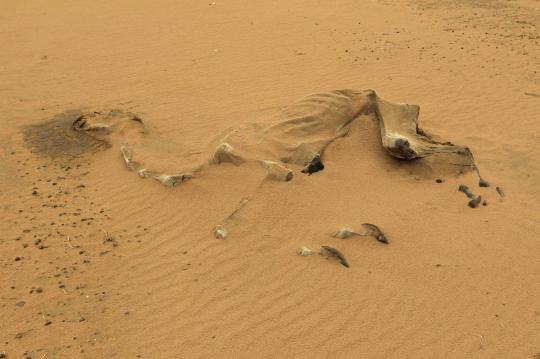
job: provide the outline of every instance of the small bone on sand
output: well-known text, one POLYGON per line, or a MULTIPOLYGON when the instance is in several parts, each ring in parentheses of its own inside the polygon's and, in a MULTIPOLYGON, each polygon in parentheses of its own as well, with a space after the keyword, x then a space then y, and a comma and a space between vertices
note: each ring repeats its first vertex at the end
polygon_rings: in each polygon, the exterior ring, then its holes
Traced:
POLYGON ((335 238, 346 239, 355 236, 365 236, 369 234, 366 232, 361 233, 356 231, 353 229, 347 227, 343 227, 331 235, 335 238))
POLYGON ((297 254, 301 256, 308 256, 313 254, 314 253, 310 248, 303 246, 297 250, 297 254))
POLYGON ((224 239, 227 237, 228 233, 227 229, 224 227, 220 225, 216 225, 218 226, 214 227, 214 236, 218 239, 224 239))

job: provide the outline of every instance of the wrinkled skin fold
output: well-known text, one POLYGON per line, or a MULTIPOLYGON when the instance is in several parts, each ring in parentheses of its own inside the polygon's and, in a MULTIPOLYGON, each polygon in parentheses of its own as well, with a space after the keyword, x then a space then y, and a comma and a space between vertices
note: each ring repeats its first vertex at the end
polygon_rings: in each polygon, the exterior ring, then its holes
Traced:
MULTIPOLYGON (((238 166, 248 162, 258 162, 266 172, 269 179, 287 181, 292 180, 293 172, 289 167, 304 166, 318 156, 323 160, 326 149, 332 142, 348 134, 354 121, 374 120, 379 123, 382 148, 396 159, 413 162, 427 178, 439 175, 457 175, 473 170, 479 173, 469 148, 440 140, 420 129, 418 125, 419 105, 393 103, 380 98, 374 90, 339 90, 309 96, 283 109, 269 119, 232 129, 218 136, 211 142, 202 157, 194 160, 183 152, 176 153, 175 157, 180 163, 177 167, 158 155, 151 162, 139 161, 139 156, 144 157, 145 152, 150 150, 146 138, 151 136, 142 119, 135 115, 117 110, 86 113, 72 113, 70 133, 66 132, 72 144, 75 132, 88 143, 88 138, 93 139, 98 143, 104 142, 120 151, 126 167, 140 176, 153 178, 168 186, 173 186, 200 175, 209 166, 227 163, 238 166)), ((33 141, 37 140, 35 135, 26 137, 33 141)), ((65 122, 66 114, 59 116, 65 122)))

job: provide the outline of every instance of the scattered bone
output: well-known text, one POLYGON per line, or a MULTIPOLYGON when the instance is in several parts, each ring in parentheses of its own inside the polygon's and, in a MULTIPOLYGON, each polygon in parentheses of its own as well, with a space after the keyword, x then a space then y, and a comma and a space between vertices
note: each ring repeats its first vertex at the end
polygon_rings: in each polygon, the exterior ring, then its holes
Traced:
POLYGON ((161 173, 157 174, 142 167, 140 163, 133 160, 133 151, 126 145, 122 145, 120 148, 124 161, 128 169, 137 173, 141 178, 145 178, 149 177, 153 178, 168 187, 172 187, 178 184, 180 184, 194 177, 193 173, 189 172, 177 174, 171 174, 161 173))
MULTIPOLYGON (((194 177, 192 173, 184 173, 182 174, 177 174, 171 175, 167 174, 151 175, 150 176, 163 184, 168 187, 174 187, 175 185, 180 184, 194 177)), ((150 172, 146 172, 144 173, 148 173, 150 172)))
POLYGON ((501 187, 497 186, 496 189, 497 192, 501 198, 504 198, 505 197, 505 193, 501 187))
POLYGON ((320 154, 316 154, 312 159, 311 161, 306 164, 306 167, 300 172, 309 174, 310 175, 313 173, 320 171, 324 169, 324 165, 321 158, 320 154))
POLYGON ((226 162, 232 163, 237 166, 245 162, 245 161, 242 157, 235 153, 233 148, 230 144, 226 143, 221 143, 217 148, 215 152, 211 162, 215 164, 218 164, 226 162))
POLYGON ((89 131, 98 132, 109 133, 110 131, 111 126, 110 124, 102 123, 95 123, 91 125, 93 126, 86 126, 86 121, 82 116, 76 120, 73 124, 73 129, 77 131, 89 131))
POLYGON ((236 214, 249 202, 249 198, 245 198, 241 200, 237 208, 229 215, 228 215, 224 221, 226 223, 236 214))
POLYGON ((124 112, 120 110, 111 110, 105 111, 83 113, 79 114, 72 124, 71 128, 76 131, 82 131, 93 132, 105 135, 112 133, 114 127, 118 125, 123 120, 138 122, 140 126, 143 122, 141 118, 130 112, 124 112))
POLYGON ((221 225, 217 225, 214 229, 213 231, 214 235, 217 239, 226 239, 226 238, 228 235, 228 230, 224 227, 221 225))
POLYGON ((122 145, 120 148, 125 163, 128 169, 133 170, 131 171, 139 172, 138 163, 134 162, 133 159, 133 151, 125 145, 122 145))
POLYGON ((382 231, 376 225, 368 223, 363 223, 362 225, 366 230, 366 234, 372 236, 380 242, 385 244, 389 244, 388 240, 382 231))
POLYGON ((326 246, 321 246, 321 254, 328 256, 332 256, 338 259, 342 265, 348 268, 350 267, 344 255, 337 249, 332 247, 326 246))
POLYGON ((482 201, 482 197, 480 196, 477 197, 469 201, 468 205, 472 208, 476 208, 481 202, 482 201))
POLYGON ((365 232, 361 233, 357 232, 351 228, 343 227, 333 234, 332 237, 337 238, 344 239, 349 238, 355 236, 365 236, 369 234, 365 232))
POLYGON ((263 160, 259 162, 264 166, 267 171, 267 178, 274 180, 281 181, 288 181, 292 180, 293 176, 293 171, 274 161, 263 160))
POLYGON ((228 236, 228 231, 225 227, 234 216, 236 214, 249 202, 249 198, 245 198, 240 201, 240 202, 236 209, 223 220, 222 224, 218 225, 215 226, 213 231, 216 238, 220 239, 224 239, 228 236))
POLYGON ((473 199, 476 197, 474 193, 470 190, 468 186, 464 185, 460 185, 458 189, 458 191, 463 192, 468 198, 473 199))
POLYGON ((313 254, 314 253, 310 248, 302 246, 297 250, 297 254, 301 256, 309 256, 313 254))
POLYGON ((137 173, 140 176, 138 177, 144 178, 151 177, 152 175, 150 171, 144 168, 141 169, 137 171, 137 173))

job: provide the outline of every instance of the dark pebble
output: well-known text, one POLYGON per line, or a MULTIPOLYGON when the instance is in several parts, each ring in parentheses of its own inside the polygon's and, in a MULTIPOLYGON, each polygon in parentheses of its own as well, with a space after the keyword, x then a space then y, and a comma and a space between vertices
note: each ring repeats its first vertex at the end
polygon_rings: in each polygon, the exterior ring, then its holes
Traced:
POLYGON ((443 183, 444 181, 444 179, 436 179, 436 181, 435 179, 436 183, 443 183))

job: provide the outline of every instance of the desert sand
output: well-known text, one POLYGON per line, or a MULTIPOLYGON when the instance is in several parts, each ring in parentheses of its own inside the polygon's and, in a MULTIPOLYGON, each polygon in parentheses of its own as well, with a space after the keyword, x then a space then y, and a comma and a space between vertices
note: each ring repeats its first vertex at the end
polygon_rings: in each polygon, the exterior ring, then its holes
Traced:
MULTIPOLYGON (((540 0, 251 1, 75 1, 45 0, 0 2, 0 217, 0 358, 537 358, 540 348, 540 0), (270 180, 258 161, 216 161, 170 187, 139 175, 144 165, 131 165, 121 151, 122 141, 81 140, 71 127, 77 113, 123 113, 143 120, 145 136, 133 150, 133 159, 153 165, 151 174, 184 169, 208 156, 222 134, 231 133, 253 145, 256 141, 238 131, 278 114, 306 96, 344 89, 376 89, 379 96, 396 103, 419 104, 421 128, 457 145, 468 147, 489 187, 480 187, 475 171, 418 171, 407 161, 394 158, 382 147, 379 123, 367 114, 349 124, 347 133, 324 145, 324 170, 307 175, 295 160, 283 165, 294 175, 286 180, 270 180), (347 237, 337 230, 347 227, 364 235, 362 223, 376 223, 390 243, 365 235, 347 237), (486 204, 472 209, 459 185, 465 185, 486 204), (323 250, 322 245, 337 249, 346 257, 347 267, 323 250), (313 250, 314 255, 298 256, 301 246, 313 250), (227 231, 224 240, 215 232, 221 225, 227 231)), ((275 151, 262 142, 255 153, 245 146, 245 156, 275 151)), ((134 129, 121 127, 121 135, 129 139, 134 129)))

